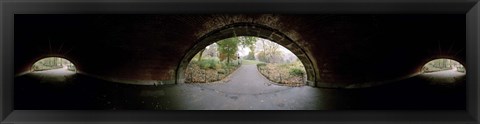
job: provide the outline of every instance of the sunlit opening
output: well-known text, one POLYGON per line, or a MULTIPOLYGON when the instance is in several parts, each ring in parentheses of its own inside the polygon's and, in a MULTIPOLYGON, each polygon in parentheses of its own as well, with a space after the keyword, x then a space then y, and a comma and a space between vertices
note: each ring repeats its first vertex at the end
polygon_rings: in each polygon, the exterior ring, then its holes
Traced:
POLYGON ((294 54, 286 48, 269 40, 257 37, 241 36, 221 40, 206 47, 194 56, 189 63, 185 72, 187 83, 198 83, 221 82, 229 82, 232 77, 246 75, 243 73, 248 73, 252 78, 257 77, 252 74, 259 74, 261 78, 263 76, 272 82, 279 85, 294 86, 303 86, 306 79, 306 72, 302 63, 295 54, 294 54), (251 71, 250 67, 252 67, 256 70, 251 71), (240 68, 241 71, 237 71, 239 73, 234 73, 240 68), (245 67, 243 70, 239 67, 245 67))
POLYGON ((458 62, 454 60, 448 59, 436 59, 434 60, 433 60, 424 65, 423 69, 421 70, 425 73, 436 73, 453 74, 462 74, 466 73, 466 71, 463 65, 458 62))
POLYGON ((62 74, 68 74, 75 73, 76 71, 74 64, 67 60, 62 58, 56 57, 48 57, 38 61, 33 64, 31 70, 35 73, 43 73, 62 74))
POLYGON ((438 84, 455 84, 459 82, 461 82, 466 79, 465 78, 466 71, 464 66, 458 62, 450 59, 435 59, 425 64, 421 71, 423 72, 422 76, 427 78, 431 82, 438 84))

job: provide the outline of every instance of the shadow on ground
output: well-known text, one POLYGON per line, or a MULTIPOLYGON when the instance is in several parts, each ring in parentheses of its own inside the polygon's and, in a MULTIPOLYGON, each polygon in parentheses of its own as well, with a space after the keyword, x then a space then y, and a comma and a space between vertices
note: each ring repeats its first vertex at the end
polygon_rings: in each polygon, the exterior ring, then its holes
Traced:
POLYGON ((31 73, 15 78, 14 99, 15 109, 49 110, 53 109, 62 110, 80 109, 85 110, 114 110, 135 109, 158 110, 229 110, 318 110, 343 109, 386 109, 390 110, 395 109, 465 109, 466 103, 466 93, 465 76, 458 76, 450 80, 433 78, 431 74, 423 74, 407 79, 376 87, 357 89, 331 89, 315 88, 307 86, 299 87, 289 87, 273 85, 263 77, 246 78, 246 77, 258 75, 249 71, 255 67, 243 66, 233 73, 240 73, 231 76, 230 82, 206 84, 185 84, 152 86, 123 84, 101 80, 80 74, 54 75, 39 72, 31 73))

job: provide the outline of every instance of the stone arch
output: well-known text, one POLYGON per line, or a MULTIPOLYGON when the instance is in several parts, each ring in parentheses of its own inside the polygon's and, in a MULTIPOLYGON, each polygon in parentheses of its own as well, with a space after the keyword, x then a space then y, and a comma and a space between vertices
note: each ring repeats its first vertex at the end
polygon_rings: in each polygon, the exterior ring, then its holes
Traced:
POLYGON ((178 65, 176 72, 176 83, 185 83, 185 70, 187 66, 190 61, 199 51, 207 46, 220 40, 232 37, 241 36, 253 36, 262 38, 270 40, 283 46, 289 50, 297 56, 304 66, 306 70, 307 76, 307 80, 306 84, 311 86, 315 85, 316 77, 316 71, 310 56, 306 53, 304 49, 299 46, 299 45, 286 35, 278 30, 272 28, 267 26, 254 23, 236 23, 227 25, 220 28, 212 31, 201 37, 199 39, 195 44, 183 57, 178 65))

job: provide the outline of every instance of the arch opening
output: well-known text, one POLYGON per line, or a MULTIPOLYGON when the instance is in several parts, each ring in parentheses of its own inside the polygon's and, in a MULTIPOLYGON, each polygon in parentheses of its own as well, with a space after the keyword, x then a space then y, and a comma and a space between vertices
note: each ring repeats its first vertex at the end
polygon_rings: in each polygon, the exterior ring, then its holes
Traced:
POLYGON ((228 25, 218 29, 214 30, 207 34, 201 37, 195 45, 184 55, 182 59, 178 65, 176 72, 176 83, 186 83, 186 71, 190 62, 194 56, 208 46, 218 41, 229 38, 242 36, 249 37, 255 37, 265 39, 276 43, 283 46, 294 54, 298 58, 299 62, 304 66, 305 74, 305 78, 304 82, 310 86, 315 86, 316 71, 317 71, 312 63, 312 61, 305 51, 295 42, 287 36, 279 31, 270 27, 253 23, 237 23, 228 25))
POLYGON ((466 70, 464 66, 459 62, 451 59, 439 58, 441 59, 435 59, 428 62, 422 67, 421 74, 424 78, 425 77, 432 82, 445 84, 448 83, 455 83, 459 82, 464 79, 466 74, 466 70))
POLYGON ((68 60, 63 58, 57 57, 46 57, 35 62, 31 67, 31 72, 34 73, 51 75, 55 75, 59 76, 64 75, 71 75, 75 74, 77 70, 74 64, 68 60))
POLYGON ((251 36, 238 36, 224 39, 209 45, 196 54, 190 61, 185 72, 186 78, 185 83, 199 83, 226 82, 226 78, 233 76, 248 78, 257 78, 257 80, 261 80, 265 79, 270 80, 273 84, 285 86, 301 86, 305 85, 306 79, 306 71, 304 66, 296 55, 286 48, 267 39, 251 36), (241 67, 240 71, 236 73, 233 72, 241 67))

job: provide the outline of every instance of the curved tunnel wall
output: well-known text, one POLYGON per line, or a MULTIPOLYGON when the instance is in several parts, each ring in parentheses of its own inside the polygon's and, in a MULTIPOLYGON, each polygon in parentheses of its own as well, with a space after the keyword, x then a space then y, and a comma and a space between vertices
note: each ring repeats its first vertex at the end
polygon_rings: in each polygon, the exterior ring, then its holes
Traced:
POLYGON ((266 26, 253 23, 233 23, 235 24, 226 25, 219 29, 213 31, 200 38, 200 39, 184 56, 177 70, 177 83, 183 83, 185 79, 185 74, 184 72, 190 61, 196 54, 207 46, 223 39, 239 36, 254 36, 263 38, 268 39, 281 45, 285 47, 295 54, 303 64, 306 70, 307 76, 307 84, 312 86, 315 85, 315 75, 318 70, 316 70, 310 58, 301 47, 300 47, 288 37, 284 34, 277 30, 270 28, 266 26))
POLYGON ((251 15, 15 15, 15 58, 14 63, 16 75, 28 71, 29 67, 39 58, 46 56, 60 56, 74 62, 81 73, 113 80, 142 81, 149 81, 171 83, 175 82, 178 69, 185 55, 208 33, 236 23, 247 23, 263 25, 282 33, 302 49, 311 61, 315 73, 315 86, 322 87, 347 87, 353 84, 389 80, 415 74, 424 63, 436 57, 447 57, 455 60, 465 65, 465 20, 464 15, 284 15, 255 14, 251 15))

